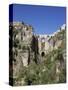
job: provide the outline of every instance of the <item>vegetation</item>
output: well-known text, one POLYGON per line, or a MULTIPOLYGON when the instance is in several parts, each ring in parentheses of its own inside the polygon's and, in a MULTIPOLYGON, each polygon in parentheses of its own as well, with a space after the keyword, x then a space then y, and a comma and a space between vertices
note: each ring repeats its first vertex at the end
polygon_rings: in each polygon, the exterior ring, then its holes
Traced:
MULTIPOLYGON (((50 84, 61 83, 65 83, 66 81, 66 58, 64 58, 64 54, 66 55, 66 31, 64 31, 64 30, 60 32, 56 35, 50 38, 50 40, 53 40, 53 50, 51 51, 49 51, 49 53, 45 55, 42 54, 43 58, 40 56, 42 59, 43 60, 39 59, 37 58, 39 58, 38 47, 38 42, 37 38, 33 36, 32 45, 31 43, 31 47, 30 49, 29 45, 25 44, 25 42, 21 40, 18 39, 20 38, 16 38, 16 36, 19 32, 19 31, 14 29, 13 34, 13 53, 14 57, 13 55, 13 60, 16 66, 18 64, 16 63, 21 63, 21 60, 18 60, 22 57, 18 58, 19 53, 20 55, 19 50, 23 51, 21 52, 26 52, 26 50, 27 50, 29 54, 29 59, 31 56, 31 53, 34 52, 35 57, 36 58, 32 58, 32 61, 28 60, 28 64, 27 67, 23 66, 23 63, 21 68, 17 76, 17 78, 13 78, 12 81, 13 81, 13 85, 31 85, 50 84), (56 42, 60 41, 58 40, 62 40, 62 42, 60 46, 56 49, 54 49, 54 48, 56 44, 56 42), (19 61, 16 61, 17 60, 19 61)), ((10 61, 12 58, 12 54, 9 55, 11 56, 10 59, 11 57, 10 61)), ((43 48, 44 47, 44 43, 42 43, 43 48)), ((24 24, 23 21, 22 23, 24 24)), ((30 27, 31 29, 31 26, 30 27)), ((33 57, 33 54, 32 56, 33 57)))
POLYGON ((63 54, 62 49, 57 49, 59 50, 54 50, 51 52, 46 56, 45 57, 46 59, 40 64, 38 64, 38 65, 33 62, 34 63, 29 64, 29 66, 28 67, 24 67, 23 65, 22 71, 19 76, 18 79, 17 83, 20 79, 21 81, 21 78, 24 78, 24 85, 32 85, 45 84, 49 84, 62 83, 66 82, 66 66, 61 67, 63 66, 61 64, 63 63, 65 66, 65 62, 64 64, 63 61, 60 60, 63 58, 63 54), (60 64, 59 68, 60 72, 58 76, 56 70, 56 68, 57 62, 61 63, 60 64), (59 79, 57 82, 57 77, 59 77, 59 79))

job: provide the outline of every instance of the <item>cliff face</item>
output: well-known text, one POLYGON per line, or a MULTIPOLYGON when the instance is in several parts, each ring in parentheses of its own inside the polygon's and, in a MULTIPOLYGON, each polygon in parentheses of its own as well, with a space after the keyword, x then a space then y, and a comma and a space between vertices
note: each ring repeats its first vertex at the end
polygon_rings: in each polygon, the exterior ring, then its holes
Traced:
MULTIPOLYGON (((11 64, 9 66, 10 68, 9 72, 10 72, 10 79, 13 79, 14 83, 13 85, 27 85, 27 84, 45 84, 45 83, 50 83, 51 78, 53 78, 54 80, 52 81, 52 83, 55 83, 55 82, 60 82, 59 80, 61 79, 59 79, 60 78, 60 75, 63 76, 60 74, 62 70, 62 71, 66 69, 66 66, 65 63, 66 63, 66 56, 65 55, 66 55, 66 26, 64 25, 60 29, 60 30, 51 35, 36 35, 33 33, 33 27, 29 25, 25 24, 23 22, 21 23, 20 22, 13 22, 13 23, 10 23, 10 25, 9 25, 9 43, 11 44, 9 45, 9 51, 10 52, 9 55, 11 56, 9 57, 9 63, 11 64), (46 73, 48 73, 49 76, 49 70, 50 72, 55 74, 55 77, 53 78, 53 76, 51 77, 50 80, 47 81, 46 79, 44 81, 42 81, 42 78, 44 78, 44 73, 46 77, 46 73), (34 78, 34 76, 32 76, 33 75, 37 72, 38 72, 39 75, 35 75, 35 78, 34 78), (32 76, 31 81, 29 75, 32 76), (35 81, 32 81, 33 78, 35 79, 35 81), (51 69, 49 69, 51 65, 51 69), (43 72, 43 75, 41 74, 43 72), (37 81, 36 78, 38 79, 37 81), (53 68, 53 70, 51 70, 53 68), (38 79, 40 77, 40 79, 38 79), (38 80, 40 80, 39 82, 38 80), (36 67, 34 68, 34 67, 36 67), (59 68, 61 68, 59 69, 59 68), (39 70, 39 69, 41 69, 39 70), (40 71, 40 70, 42 70, 40 71), (37 65, 37 66, 36 65, 37 65), (32 69, 31 68, 32 68, 32 69), (38 69, 38 70, 37 69, 38 69), (32 71, 31 70, 32 70, 32 71)), ((65 78, 65 76, 63 78, 65 78)), ((61 81, 62 82, 62 80, 61 81)), ((64 73, 64 72, 63 72, 64 73)), ((65 74, 64 74, 65 75, 65 74)), ((61 78, 62 79, 62 78, 61 78)), ((65 79, 64 79, 65 80, 65 79)), ((10 83, 11 83, 11 82, 10 83)))
MULTIPOLYGON (((30 61, 31 56, 29 55, 34 53, 32 52, 31 47, 31 46, 33 34, 32 27, 28 25, 26 25, 23 23, 17 22, 10 23, 10 27, 9 25, 10 31, 10 40, 12 43, 12 47, 9 48, 11 49, 10 52, 12 52, 13 56, 13 58, 10 54, 11 58, 10 56, 10 63, 12 58, 12 62, 13 76, 14 78, 18 76, 19 72, 21 72, 22 65, 23 66, 27 66, 30 61)), ((11 47, 11 44, 10 45, 11 47)))
POLYGON ((57 29, 57 32, 55 32, 51 35, 38 35, 38 45, 39 49, 39 53, 42 57, 42 53, 44 53, 44 55, 48 54, 49 52, 59 48, 60 47, 65 47, 66 45, 65 46, 66 33, 66 28, 65 24, 62 26, 61 27, 58 31, 57 29), (64 27, 63 28, 63 26, 64 26, 64 27), (63 44, 64 44, 64 45, 63 46, 63 44))

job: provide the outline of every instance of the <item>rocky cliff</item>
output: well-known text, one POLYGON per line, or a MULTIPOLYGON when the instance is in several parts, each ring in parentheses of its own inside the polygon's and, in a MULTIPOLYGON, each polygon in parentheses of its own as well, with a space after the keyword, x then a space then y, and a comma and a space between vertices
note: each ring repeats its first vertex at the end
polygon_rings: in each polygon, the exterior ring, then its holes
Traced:
POLYGON ((9 68, 10 84, 11 84, 13 80, 13 85, 25 85, 42 84, 55 83, 66 82, 66 27, 64 23, 63 27, 62 25, 59 30, 51 35, 38 35, 34 34, 34 30, 32 26, 24 23, 22 22, 10 22, 9 27, 9 64, 10 64, 9 66, 10 70, 9 68))

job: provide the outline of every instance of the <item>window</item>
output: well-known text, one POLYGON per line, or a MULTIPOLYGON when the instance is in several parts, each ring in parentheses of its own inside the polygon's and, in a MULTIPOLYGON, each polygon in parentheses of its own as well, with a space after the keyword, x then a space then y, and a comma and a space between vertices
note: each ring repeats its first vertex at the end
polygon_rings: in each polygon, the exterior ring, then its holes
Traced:
POLYGON ((41 41, 44 42, 45 42, 45 38, 42 38, 41 41))

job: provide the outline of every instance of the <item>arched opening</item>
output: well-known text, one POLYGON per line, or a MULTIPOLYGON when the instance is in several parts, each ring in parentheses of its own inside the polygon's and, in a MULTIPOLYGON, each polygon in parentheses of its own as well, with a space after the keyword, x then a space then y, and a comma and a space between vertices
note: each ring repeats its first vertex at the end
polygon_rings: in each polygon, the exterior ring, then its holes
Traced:
POLYGON ((43 53, 42 51, 41 56, 44 57, 45 55, 44 51, 43 53))

